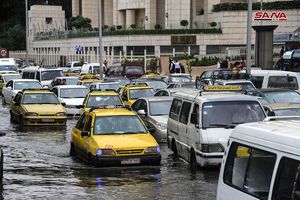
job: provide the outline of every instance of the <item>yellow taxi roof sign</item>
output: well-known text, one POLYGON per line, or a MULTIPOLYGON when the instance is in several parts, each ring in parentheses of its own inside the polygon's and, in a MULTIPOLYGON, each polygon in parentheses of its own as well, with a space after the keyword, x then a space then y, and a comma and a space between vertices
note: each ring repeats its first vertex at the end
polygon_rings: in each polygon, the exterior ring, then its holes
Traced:
POLYGON ((241 86, 236 85, 232 85, 230 86, 205 86, 204 91, 239 91, 243 90, 241 86))

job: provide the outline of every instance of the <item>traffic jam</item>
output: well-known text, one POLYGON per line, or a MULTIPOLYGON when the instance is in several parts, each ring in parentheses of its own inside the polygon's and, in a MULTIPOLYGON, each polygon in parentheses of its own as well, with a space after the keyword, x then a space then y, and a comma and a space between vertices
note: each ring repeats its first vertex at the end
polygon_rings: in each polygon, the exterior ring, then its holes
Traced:
MULTIPOLYGON (((188 74, 176 73, 165 76, 145 72, 143 66, 126 66, 122 65, 104 68, 104 79, 99 78, 99 65, 84 63, 74 66, 74 62, 62 68, 51 68, 34 66, 18 69, 12 59, 4 58, 0 60, 0 89, 3 109, 8 111, 2 120, 21 131, 23 138, 33 130, 38 132, 46 128, 49 133, 62 130, 66 131, 64 138, 69 145, 67 157, 84 166, 90 171, 98 169, 103 170, 113 167, 118 171, 152 166, 156 169, 161 169, 165 166, 171 165, 165 157, 169 156, 178 159, 177 163, 186 164, 190 170, 200 171, 204 174, 211 174, 210 170, 217 171, 216 186, 212 192, 214 198, 226 200, 239 199, 244 200, 251 199, 300 199, 300 179, 299 175, 300 157, 300 137, 298 133, 300 126, 300 96, 299 92, 300 80, 300 73, 288 71, 252 69, 250 78, 245 76, 245 71, 241 70, 238 78, 233 78, 233 72, 229 69, 216 69, 206 70, 194 79, 188 74)), ((1 178, 5 185, 12 175, 5 175, 11 168, 9 156, 10 152, 1 150, 1 178)), ((47 137, 47 135, 37 135, 36 140, 40 137, 47 137)), ((6 143, 3 148, 9 148, 10 143, 6 143)), ((9 136, 3 133, 2 140, 9 136)), ((199 184, 195 181, 188 184, 199 184)), ((179 177, 173 177, 174 182, 179 177)))

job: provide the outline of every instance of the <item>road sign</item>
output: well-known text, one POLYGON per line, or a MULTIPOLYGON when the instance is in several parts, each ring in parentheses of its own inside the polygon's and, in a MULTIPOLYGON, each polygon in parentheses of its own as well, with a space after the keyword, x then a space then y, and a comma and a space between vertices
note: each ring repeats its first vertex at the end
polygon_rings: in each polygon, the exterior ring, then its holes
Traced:
POLYGON ((7 49, 3 48, 0 48, 0 58, 7 58, 8 57, 8 53, 7 49))

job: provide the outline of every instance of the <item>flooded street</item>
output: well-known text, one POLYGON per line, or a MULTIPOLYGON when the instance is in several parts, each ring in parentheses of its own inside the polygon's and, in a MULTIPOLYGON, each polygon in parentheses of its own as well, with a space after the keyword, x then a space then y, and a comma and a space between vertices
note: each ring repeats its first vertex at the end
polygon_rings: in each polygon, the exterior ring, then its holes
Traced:
POLYGON ((101 168, 95 168, 85 164, 79 160, 72 159, 69 155, 71 129, 77 120, 68 120, 67 130, 50 130, 38 128, 24 131, 20 131, 16 125, 9 124, 9 106, 0 107, 0 130, 5 132, 6 136, 0 138, 0 144, 3 148, 4 154, 4 166, 3 195, 4 199, 116 199, 204 199, 211 200, 216 198, 216 192, 218 175, 219 171, 216 169, 191 171, 188 164, 178 159, 173 158, 171 151, 168 149, 166 144, 162 144, 162 161, 161 166, 149 167, 131 167, 121 168, 117 167, 101 168))

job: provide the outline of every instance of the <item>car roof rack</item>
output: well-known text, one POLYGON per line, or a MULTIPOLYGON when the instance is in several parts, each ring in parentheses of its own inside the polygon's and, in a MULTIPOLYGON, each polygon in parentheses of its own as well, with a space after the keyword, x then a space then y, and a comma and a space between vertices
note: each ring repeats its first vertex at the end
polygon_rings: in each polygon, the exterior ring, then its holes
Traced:
POLYGON ((111 109, 120 108, 124 108, 130 111, 132 111, 132 108, 130 106, 126 105, 102 105, 95 107, 91 107, 89 111, 89 112, 93 112, 94 110, 101 109, 111 109))

